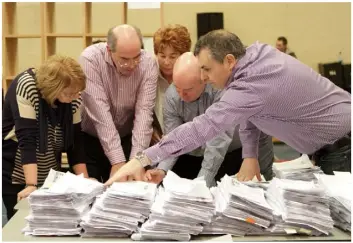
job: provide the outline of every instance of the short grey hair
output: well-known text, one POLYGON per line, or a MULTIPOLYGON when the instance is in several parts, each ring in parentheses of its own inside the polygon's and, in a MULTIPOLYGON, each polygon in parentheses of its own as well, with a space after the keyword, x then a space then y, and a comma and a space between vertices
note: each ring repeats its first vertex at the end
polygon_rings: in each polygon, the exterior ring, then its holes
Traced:
MULTIPOLYGON (((117 37, 115 33, 114 32, 115 28, 119 27, 118 26, 114 26, 108 30, 107 39, 107 44, 109 48, 112 52, 115 52, 116 50, 117 37)), ((138 27, 131 25, 133 27, 137 34, 141 44, 141 49, 144 49, 143 38, 141 31, 138 27)))
POLYGON ((216 30, 209 32, 201 37, 197 42, 195 46, 194 53, 195 56, 199 55, 200 51, 204 49, 208 49, 215 60, 220 63, 224 63, 223 62, 226 55, 231 54, 237 59, 239 59, 245 55, 246 51, 245 47, 237 35, 228 31, 221 29, 223 30, 216 30))

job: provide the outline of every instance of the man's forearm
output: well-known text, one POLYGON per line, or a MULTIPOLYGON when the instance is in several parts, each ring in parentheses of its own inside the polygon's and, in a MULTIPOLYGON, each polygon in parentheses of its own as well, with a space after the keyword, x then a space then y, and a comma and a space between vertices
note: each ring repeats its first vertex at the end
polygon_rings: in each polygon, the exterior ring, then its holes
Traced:
POLYGON ((77 175, 83 174, 85 178, 88 178, 89 176, 87 170, 86 164, 84 163, 81 163, 74 165, 73 168, 74 173, 77 175))
POLYGON ((25 179, 26 184, 30 184, 37 185, 37 164, 35 163, 31 164, 27 164, 23 165, 23 167, 25 179))
POLYGON ((218 171, 211 171, 207 169, 203 168, 201 168, 197 177, 205 176, 204 177, 204 178, 208 187, 211 187, 216 186, 215 179, 215 177, 218 171))
POLYGON ((135 119, 138 121, 135 122, 134 127, 132 133, 132 146, 130 155, 130 159, 132 159, 137 153, 142 151, 148 148, 149 147, 153 131, 152 124, 153 119, 152 118, 152 113, 145 116, 149 118, 145 120, 143 120, 139 117, 135 119))
POLYGON ((242 156, 244 159, 247 158, 258 158, 258 152, 260 133, 261 133, 259 129, 254 125, 250 122, 248 122, 244 125, 246 126, 242 125, 239 131, 239 134, 242 145, 242 156))

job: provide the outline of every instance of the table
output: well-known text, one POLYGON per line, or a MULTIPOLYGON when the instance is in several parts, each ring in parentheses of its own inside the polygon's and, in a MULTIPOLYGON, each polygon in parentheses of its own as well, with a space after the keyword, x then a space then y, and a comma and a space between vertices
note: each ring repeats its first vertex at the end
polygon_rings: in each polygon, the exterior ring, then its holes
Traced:
POLYGON ((26 199, 19 200, 21 201, 19 202, 15 205, 14 209, 17 210, 23 209, 28 210, 30 209, 29 205, 28 198, 24 198, 26 199))
MULTIPOLYGON (((80 241, 108 241, 131 241, 130 238, 121 238, 123 239, 115 238, 81 238, 77 236, 53 237, 40 237, 26 236, 20 231, 26 226, 26 220, 24 219, 29 213, 28 203, 27 202, 27 208, 23 207, 25 205, 25 201, 21 204, 15 206, 17 207, 22 206, 13 217, 4 227, 2 233, 2 241, 6 242, 9 241, 68 241, 72 242, 75 241, 79 242, 80 241)), ((339 229, 334 228, 330 236, 315 237, 303 236, 254 236, 236 237, 232 237, 233 241, 247 241, 245 242, 264 241, 351 241, 351 235, 339 229)), ((192 241, 206 241, 218 236, 204 236, 196 236, 192 238, 192 241)))

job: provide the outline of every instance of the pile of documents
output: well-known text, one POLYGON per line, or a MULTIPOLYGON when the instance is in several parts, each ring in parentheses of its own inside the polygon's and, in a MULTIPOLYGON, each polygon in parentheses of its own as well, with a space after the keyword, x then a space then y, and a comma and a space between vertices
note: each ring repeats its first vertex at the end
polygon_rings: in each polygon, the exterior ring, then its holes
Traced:
POLYGON ((275 173, 277 178, 295 180, 312 181, 312 180, 316 181, 316 176, 315 178, 314 173, 319 174, 323 174, 322 170, 318 167, 313 165, 313 164, 309 158, 308 155, 304 154, 302 156, 294 160, 278 163, 273 163, 273 167, 274 173, 275 173))
POLYGON ((333 218, 335 226, 347 231, 351 231, 351 212, 352 192, 353 184, 351 174, 350 172, 334 172, 335 175, 326 175, 324 174, 316 175, 320 184, 326 189, 326 193, 330 198, 330 203, 331 217, 333 218))
POLYGON ((163 181, 164 187, 160 186, 155 200, 152 206, 149 218, 141 227, 138 233, 134 234, 130 237, 134 240, 171 240, 186 241, 190 240, 191 236, 199 234, 203 229, 202 224, 211 222, 211 220, 215 212, 215 207, 211 193, 202 177, 191 180, 181 178, 171 171, 169 171, 163 181))
POLYGON ((216 214, 210 224, 204 226, 202 234, 231 234, 237 236, 243 236, 249 234, 258 234, 262 233, 264 229, 269 227, 273 218, 272 213, 272 209, 268 204, 265 198, 264 191, 261 187, 249 186, 243 183, 239 182, 235 179, 225 175, 221 180, 217 187, 210 188, 214 197, 216 205, 216 214))
POLYGON ((80 235, 83 237, 127 237, 138 230, 138 225, 146 220, 150 212, 150 209, 153 203, 157 189, 157 185, 152 183, 148 183, 140 181, 133 181, 129 182, 120 182, 114 183, 97 199, 92 208, 82 219, 81 225, 85 231, 80 235))
POLYGON ((329 204, 329 198, 325 193, 325 189, 318 184, 311 181, 303 181, 282 179, 274 178, 270 183, 266 193, 266 197, 268 202, 274 210, 275 218, 269 230, 276 233, 282 232, 286 234, 303 234, 315 236, 324 234, 328 235, 333 228, 333 221, 330 215, 329 204))
POLYGON ((83 176, 77 176, 70 173, 71 172, 64 173, 51 170, 44 185, 41 189, 37 190, 30 194, 29 199, 30 209, 31 207, 30 215, 26 217, 28 224, 22 231, 27 235, 33 235, 37 236, 44 235, 78 235, 81 231, 79 224, 81 217, 90 210, 90 205, 94 200, 96 196, 102 193, 104 189, 104 185, 96 181, 83 178, 83 176))

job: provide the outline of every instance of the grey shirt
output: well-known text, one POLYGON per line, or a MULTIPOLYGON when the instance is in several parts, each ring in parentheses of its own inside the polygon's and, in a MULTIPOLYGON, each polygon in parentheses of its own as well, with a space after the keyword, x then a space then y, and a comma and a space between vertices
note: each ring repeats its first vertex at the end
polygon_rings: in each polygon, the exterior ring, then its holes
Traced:
MULTIPOLYGON (((187 122, 191 121, 196 117, 205 113, 206 109, 216 102, 220 100, 224 92, 224 91, 214 89, 210 84, 206 85, 204 91, 198 99, 192 102, 186 102, 182 101, 176 90, 174 84, 171 84, 165 94, 163 106, 163 117, 165 134, 167 134, 177 127, 187 122)), ((214 177, 215 177, 225 157, 226 153, 242 147, 239 135, 239 124, 231 129, 221 134, 208 142, 203 146, 189 153, 190 155, 197 156, 204 156, 200 172, 199 172, 198 176, 204 176, 208 186, 212 186, 215 185, 214 177)), ((272 178, 273 148, 271 137, 263 133, 261 133, 259 145, 259 160, 261 172, 267 180, 272 178)), ((178 158, 169 158, 159 163, 157 168, 162 169, 166 171, 172 169, 178 158)))

